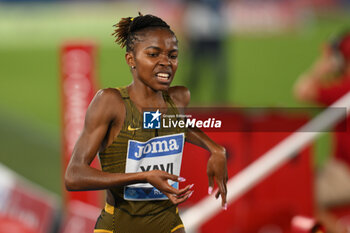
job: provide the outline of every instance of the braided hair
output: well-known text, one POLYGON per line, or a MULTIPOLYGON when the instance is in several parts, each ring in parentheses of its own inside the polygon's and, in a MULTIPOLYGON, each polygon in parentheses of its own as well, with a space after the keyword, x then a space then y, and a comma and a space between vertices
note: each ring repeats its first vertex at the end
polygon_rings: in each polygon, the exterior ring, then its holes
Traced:
POLYGON ((126 47, 126 52, 133 51, 135 41, 141 41, 140 35, 142 37, 141 31, 147 28, 163 28, 168 30, 176 37, 173 31, 171 30, 169 25, 160 18, 156 16, 148 14, 143 16, 139 11, 139 16, 134 18, 132 17, 123 18, 116 24, 112 26, 117 27, 112 34, 115 38, 115 42, 123 48, 126 47))

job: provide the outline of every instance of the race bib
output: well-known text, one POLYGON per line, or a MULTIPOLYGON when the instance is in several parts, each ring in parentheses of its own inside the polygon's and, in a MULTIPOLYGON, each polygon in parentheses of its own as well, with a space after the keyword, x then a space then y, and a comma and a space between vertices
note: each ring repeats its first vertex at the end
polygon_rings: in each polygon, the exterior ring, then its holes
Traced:
MULTIPOLYGON (((128 147, 126 165, 125 173, 143 172, 153 170, 162 170, 175 175, 179 175, 180 173, 184 141, 184 133, 176 134, 156 137, 151 139, 146 142, 141 142, 133 140, 129 140, 128 147)), ((156 200, 164 200, 168 199, 164 194, 150 184, 148 183, 131 184, 124 187, 124 199, 127 200, 137 201, 156 200)), ((175 188, 178 188, 178 183, 171 180, 168 180, 169 184, 175 188)))

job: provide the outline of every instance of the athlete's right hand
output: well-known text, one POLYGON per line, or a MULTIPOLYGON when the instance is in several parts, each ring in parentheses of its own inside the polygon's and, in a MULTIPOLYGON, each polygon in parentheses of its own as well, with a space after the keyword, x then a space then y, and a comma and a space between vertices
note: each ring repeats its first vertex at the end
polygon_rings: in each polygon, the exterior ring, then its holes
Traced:
POLYGON ((146 181, 152 185, 166 195, 172 203, 176 205, 179 204, 183 203, 185 201, 192 195, 193 191, 193 190, 190 189, 194 186, 193 185, 189 185, 182 189, 177 189, 168 184, 168 180, 172 180, 177 182, 181 182, 185 180, 183 180, 177 176, 175 175, 170 174, 164 171, 158 170, 151 170, 153 171, 148 171, 146 175, 146 181))

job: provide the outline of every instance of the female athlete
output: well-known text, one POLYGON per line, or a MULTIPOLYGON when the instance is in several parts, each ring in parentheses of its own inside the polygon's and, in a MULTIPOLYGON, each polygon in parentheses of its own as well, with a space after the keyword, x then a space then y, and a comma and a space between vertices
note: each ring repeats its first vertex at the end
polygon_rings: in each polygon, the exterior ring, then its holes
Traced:
MULTIPOLYGON (((106 205, 97 221, 94 232, 140 233, 155 232, 163 233, 172 232, 181 233, 185 232, 184 227, 178 213, 177 205, 188 199, 193 192, 193 184, 179 190, 178 183, 185 179, 179 177, 184 140, 209 150, 211 155, 207 165, 207 173, 209 180, 209 193, 213 191, 215 181, 219 187, 215 198, 222 197, 222 208, 227 209, 226 198, 226 190, 227 174, 225 149, 213 141, 198 129, 186 129, 176 128, 164 130, 163 128, 147 130, 142 129, 142 110, 146 108, 163 109, 169 115, 179 113, 177 108, 183 108, 187 106, 190 100, 190 94, 187 88, 180 86, 170 87, 178 65, 178 42, 174 33, 164 21, 155 15, 140 15, 134 18, 130 17, 121 19, 116 25, 114 34, 117 43, 126 48, 125 58, 134 80, 129 86, 122 88, 108 88, 99 91, 91 102, 86 114, 84 129, 76 144, 69 164, 66 171, 65 182, 67 189, 71 191, 80 190, 94 190, 107 189, 106 205), (89 167, 98 152, 103 171, 89 167)), ((161 112, 155 112, 152 118, 157 118, 161 112)))

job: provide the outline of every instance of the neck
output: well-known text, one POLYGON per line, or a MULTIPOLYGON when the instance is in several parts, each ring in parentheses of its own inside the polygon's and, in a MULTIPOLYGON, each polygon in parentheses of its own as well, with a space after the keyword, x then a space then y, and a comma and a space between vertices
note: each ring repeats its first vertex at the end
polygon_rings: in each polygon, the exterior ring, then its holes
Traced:
POLYGON ((153 89, 147 86, 142 83, 135 82, 131 83, 128 87, 128 90, 131 100, 137 105, 142 108, 157 107, 159 108, 164 107, 165 102, 164 101, 162 91, 153 90, 153 89))

